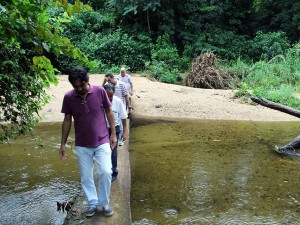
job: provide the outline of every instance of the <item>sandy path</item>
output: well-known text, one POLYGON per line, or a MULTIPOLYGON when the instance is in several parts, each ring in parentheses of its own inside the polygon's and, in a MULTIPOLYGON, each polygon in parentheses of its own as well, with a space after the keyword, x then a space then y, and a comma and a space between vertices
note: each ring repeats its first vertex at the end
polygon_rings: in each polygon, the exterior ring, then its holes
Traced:
MULTIPOLYGON (((299 121, 296 117, 263 107, 259 105, 242 104, 239 99, 233 99, 234 90, 221 90, 199 89, 176 85, 168 84, 152 81, 144 77, 133 76, 134 88, 133 104, 135 109, 134 113, 141 116, 168 117, 202 119, 231 120, 275 121, 299 121)), ((67 76, 59 76, 59 84, 46 91, 53 96, 51 100, 40 113, 44 122, 49 122, 62 121, 63 116, 60 112, 64 94, 73 87, 68 82, 67 76)), ((103 79, 103 75, 90 75, 90 83, 100 85, 103 79)))

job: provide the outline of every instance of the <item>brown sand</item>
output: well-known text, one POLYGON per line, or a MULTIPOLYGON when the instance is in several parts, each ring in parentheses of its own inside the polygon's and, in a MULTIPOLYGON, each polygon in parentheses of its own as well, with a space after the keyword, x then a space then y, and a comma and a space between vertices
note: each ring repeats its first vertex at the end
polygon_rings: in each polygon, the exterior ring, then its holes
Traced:
MULTIPOLYGON (((133 77, 134 86, 133 105, 135 109, 134 114, 139 116, 154 117, 180 118, 201 119, 230 120, 277 121, 297 121, 297 118, 284 113, 261 106, 248 103, 243 103, 238 99, 233 99, 234 91, 232 90, 198 89, 177 85, 167 84, 149 80, 148 78, 135 75, 133 77)), ((60 111, 64 94, 72 88, 65 74, 59 77, 59 84, 46 91, 53 96, 51 100, 40 113, 43 118, 43 122, 54 122, 63 120, 63 115, 60 111)), ((101 85, 105 75, 90 75, 90 83, 93 84, 101 85)))

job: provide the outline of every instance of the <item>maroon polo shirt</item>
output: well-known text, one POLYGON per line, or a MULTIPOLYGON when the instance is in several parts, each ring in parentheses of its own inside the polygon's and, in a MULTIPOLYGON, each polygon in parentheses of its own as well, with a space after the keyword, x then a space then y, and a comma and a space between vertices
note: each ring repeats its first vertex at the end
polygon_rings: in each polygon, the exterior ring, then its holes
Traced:
POLYGON ((74 117, 75 139, 75 145, 85 147, 96 147, 100 145, 105 143, 109 143, 109 135, 105 115, 105 108, 111 107, 111 104, 108 98, 106 91, 102 87, 98 86, 90 85, 90 87, 85 99, 85 100, 73 89, 65 94, 64 98, 61 112, 66 114, 70 114, 74 117))

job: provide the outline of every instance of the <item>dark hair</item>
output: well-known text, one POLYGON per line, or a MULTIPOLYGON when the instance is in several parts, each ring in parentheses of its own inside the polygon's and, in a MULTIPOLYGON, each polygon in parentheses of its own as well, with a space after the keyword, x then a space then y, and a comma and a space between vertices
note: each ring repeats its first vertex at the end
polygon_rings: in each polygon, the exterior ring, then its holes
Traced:
POLYGON ((76 67, 72 68, 69 72, 69 76, 68 79, 71 84, 72 84, 77 80, 79 79, 82 83, 84 81, 88 82, 89 80, 89 75, 88 75, 86 70, 84 68, 80 67, 76 67))
POLYGON ((113 84, 109 83, 105 85, 104 84, 104 89, 107 90, 113 90, 114 93, 115 91, 115 86, 113 84))
POLYGON ((109 73, 106 73, 105 77, 115 78, 114 77, 114 76, 111 72, 107 72, 109 73))

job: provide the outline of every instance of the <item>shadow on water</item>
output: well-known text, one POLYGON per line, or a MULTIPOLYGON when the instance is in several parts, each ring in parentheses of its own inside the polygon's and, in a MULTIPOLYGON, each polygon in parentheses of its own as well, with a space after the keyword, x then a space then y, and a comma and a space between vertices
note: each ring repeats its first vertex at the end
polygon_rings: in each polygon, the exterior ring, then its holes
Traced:
POLYGON ((60 144, 60 129, 61 123, 42 123, 31 133, 20 137, 16 140, 11 141, 10 145, 6 144, 0 144, 0 203, 0 224, 10 225, 23 224, 62 224, 66 215, 61 212, 57 212, 56 201, 68 200, 78 191, 79 183, 79 175, 75 153, 67 149, 68 160, 64 161, 59 160, 58 151, 60 144))
POLYGON ((280 156, 272 151, 275 145, 285 144, 300 134, 300 123, 292 122, 257 122, 235 121, 179 121, 175 122, 151 121, 146 119, 134 123, 130 135, 130 154, 132 178, 131 197, 132 214, 133 224, 140 224, 300 224, 300 158, 280 156))

